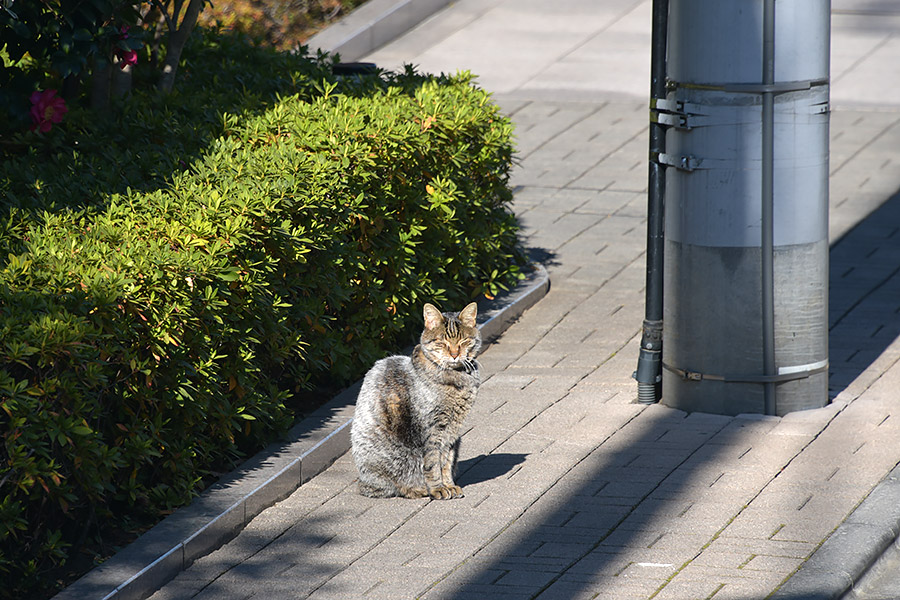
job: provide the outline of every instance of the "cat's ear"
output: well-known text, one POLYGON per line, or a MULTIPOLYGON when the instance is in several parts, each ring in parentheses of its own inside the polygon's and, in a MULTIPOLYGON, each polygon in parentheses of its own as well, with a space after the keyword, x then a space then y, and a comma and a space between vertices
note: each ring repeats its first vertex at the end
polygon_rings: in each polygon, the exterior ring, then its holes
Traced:
POLYGON ((443 324, 443 316, 437 308, 429 303, 424 304, 423 312, 425 328, 429 330, 435 329, 439 327, 443 324))
POLYGON ((477 305, 474 301, 468 305, 459 313, 458 318, 465 326, 473 328, 476 327, 477 305))

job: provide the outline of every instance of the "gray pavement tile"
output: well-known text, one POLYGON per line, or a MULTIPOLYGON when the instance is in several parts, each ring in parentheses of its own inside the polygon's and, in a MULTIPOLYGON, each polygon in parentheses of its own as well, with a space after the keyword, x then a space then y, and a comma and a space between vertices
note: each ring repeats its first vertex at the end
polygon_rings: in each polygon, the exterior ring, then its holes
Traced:
POLYGON ((182 600, 194 597, 198 595, 208 582, 204 580, 194 580, 183 578, 179 575, 150 597, 153 600, 182 600))
POLYGON ((423 600, 475 600, 481 598, 496 598, 500 600, 518 600, 532 596, 539 588, 535 586, 528 587, 518 586, 504 586, 469 584, 465 584, 447 589, 443 584, 423 595, 423 600))
MULTIPOLYGON (((438 570, 429 570, 418 567, 414 569, 406 569, 396 580, 392 577, 377 579, 376 583, 358 593, 350 585, 336 590, 330 588, 341 583, 337 578, 321 588, 313 598, 317 596, 325 598, 341 597, 346 598, 364 598, 368 600, 396 600, 400 598, 419 598, 433 583, 435 578, 439 577, 443 574, 438 570)), ((367 583, 372 580, 365 578, 360 579, 360 574, 348 572, 345 576, 343 573, 340 577, 357 578, 350 582, 358 584, 362 581, 367 583)))
MULTIPOLYGON (((605 576, 601 577, 582 577, 582 585, 595 594, 595 598, 609 599, 620 598, 626 599, 639 598, 643 600, 652 596, 664 584, 666 580, 646 578, 636 578, 621 576, 605 576)), ((578 575, 569 578, 568 574, 559 580, 569 583, 578 582, 578 575)))
POLYGON ((247 586, 238 586, 231 582, 219 582, 217 581, 204 588, 194 597, 198 600, 213 600, 219 598, 226 600, 245 600, 253 595, 253 590, 247 586))
MULTIPOLYGON (((683 600, 687 598, 713 598, 722 594, 727 586, 720 582, 714 580, 706 581, 684 581, 677 580, 666 582, 653 598, 661 600, 683 600)), ((760 596, 749 596, 737 596, 743 600, 760 596)))
POLYGON ((535 591, 540 589, 553 580, 556 574, 552 572, 548 572, 521 567, 517 569, 509 570, 502 576, 493 583, 492 587, 499 588, 513 586, 523 591, 525 590, 520 588, 529 588, 535 591))

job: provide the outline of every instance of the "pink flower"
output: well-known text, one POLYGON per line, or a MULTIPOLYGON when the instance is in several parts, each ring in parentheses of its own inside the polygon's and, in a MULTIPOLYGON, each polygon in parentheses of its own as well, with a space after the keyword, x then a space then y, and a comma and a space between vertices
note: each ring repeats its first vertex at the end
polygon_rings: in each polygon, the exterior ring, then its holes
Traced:
POLYGON ((123 51, 121 50, 117 50, 117 55, 120 60, 119 65, 120 69, 125 69, 129 65, 136 65, 138 61, 138 56, 136 51, 132 50, 123 51))
MULTIPOLYGON (((130 49, 125 50, 120 47, 115 47, 115 54, 119 61, 119 67, 124 70, 128 66, 136 65, 138 61, 137 51, 130 49)), ((123 41, 129 38, 129 34, 127 33, 129 29, 129 25, 123 25, 120 29, 119 41, 123 41)))
POLYGON ((50 131, 54 123, 60 123, 63 117, 68 111, 65 101, 61 98, 56 96, 56 90, 51 89, 43 91, 34 91, 30 97, 30 100, 33 105, 30 111, 33 122, 31 129, 33 131, 37 129, 42 133, 46 133, 50 131))

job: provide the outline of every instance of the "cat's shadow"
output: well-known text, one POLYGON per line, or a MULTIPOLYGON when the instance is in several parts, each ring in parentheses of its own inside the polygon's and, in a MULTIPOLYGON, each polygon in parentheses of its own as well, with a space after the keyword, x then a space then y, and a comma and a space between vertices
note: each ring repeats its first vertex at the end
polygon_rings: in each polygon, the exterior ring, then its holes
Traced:
POLYGON ((462 486, 481 483, 504 476, 516 470, 527 458, 527 454, 499 453, 495 454, 486 454, 460 461, 458 465, 458 472, 457 483, 462 486))

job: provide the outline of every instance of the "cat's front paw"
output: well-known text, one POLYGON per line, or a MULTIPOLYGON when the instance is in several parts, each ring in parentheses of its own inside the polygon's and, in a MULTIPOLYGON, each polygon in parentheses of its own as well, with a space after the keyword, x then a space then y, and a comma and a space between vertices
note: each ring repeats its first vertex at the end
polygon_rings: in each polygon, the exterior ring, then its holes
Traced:
POLYGON ((429 492, 424 488, 422 487, 418 487, 414 488, 400 488, 399 495, 406 498, 415 499, 421 498, 429 496, 429 492))
POLYGON ((429 489, 429 495, 435 499, 445 499, 462 498, 464 495, 460 486, 454 485, 442 486, 429 489))

